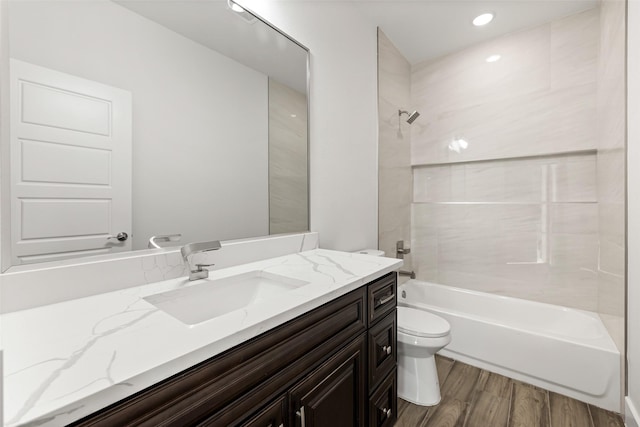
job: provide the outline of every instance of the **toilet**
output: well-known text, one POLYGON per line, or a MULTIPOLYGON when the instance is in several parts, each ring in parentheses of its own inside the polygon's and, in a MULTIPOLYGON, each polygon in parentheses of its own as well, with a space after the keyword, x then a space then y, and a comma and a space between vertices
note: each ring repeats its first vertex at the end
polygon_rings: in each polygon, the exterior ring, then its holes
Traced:
POLYGON ((397 310, 398 364, 398 397, 415 404, 423 406, 430 406, 438 404, 441 398, 440 388, 435 361, 435 354, 451 342, 450 325, 446 320, 434 314, 425 311, 412 308, 399 306, 397 310))

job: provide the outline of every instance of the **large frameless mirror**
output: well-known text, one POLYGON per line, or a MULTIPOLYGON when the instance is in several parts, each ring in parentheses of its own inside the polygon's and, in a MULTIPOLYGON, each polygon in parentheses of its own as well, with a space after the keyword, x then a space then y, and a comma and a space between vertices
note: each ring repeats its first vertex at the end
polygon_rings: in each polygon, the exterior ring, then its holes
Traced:
POLYGON ((3 270, 13 266, 149 248, 150 237, 159 236, 156 243, 166 246, 201 240, 226 240, 308 230, 308 50, 266 22, 231 2, 212 0, 180 1, 57 1, 14 1, 8 3, 9 14, 11 135, 3 149, 10 161, 9 169, 3 168, 3 248, 3 270))

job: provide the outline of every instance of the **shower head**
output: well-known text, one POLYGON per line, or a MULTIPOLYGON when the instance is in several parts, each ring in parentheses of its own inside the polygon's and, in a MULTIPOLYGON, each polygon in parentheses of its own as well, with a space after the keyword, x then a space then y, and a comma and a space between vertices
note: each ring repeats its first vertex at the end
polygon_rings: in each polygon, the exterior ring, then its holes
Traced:
POLYGON ((407 114, 408 116, 407 120, 406 121, 407 123, 412 124, 420 115, 421 114, 417 111, 410 113, 407 111, 403 110, 399 110, 399 117, 403 115, 401 114, 407 114))

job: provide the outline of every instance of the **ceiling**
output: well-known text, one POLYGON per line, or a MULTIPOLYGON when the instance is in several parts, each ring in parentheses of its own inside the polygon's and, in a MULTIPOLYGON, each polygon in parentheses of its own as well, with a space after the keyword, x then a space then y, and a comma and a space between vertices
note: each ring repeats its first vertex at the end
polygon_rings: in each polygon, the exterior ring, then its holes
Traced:
POLYGON ((175 32, 235 60, 303 93, 307 92, 307 51, 303 48, 269 26, 256 19, 248 21, 230 10, 226 0, 113 0, 118 4, 175 32))
POLYGON ((376 23, 412 65, 417 63, 439 57, 477 43, 508 33, 535 26, 597 6, 599 0, 504 0, 500 1, 458 0, 353 0, 364 15, 376 23), (493 12, 495 16, 494 21, 483 27, 474 27, 471 22, 476 16, 486 12, 493 12))
MULTIPOLYGON (((410 63, 415 64, 454 52, 468 46, 512 32, 532 27, 598 6, 599 0, 503 0, 493 1, 471 0, 309 0, 329 2, 333 1, 353 3, 368 20, 379 26, 410 63), (483 27, 474 27, 471 22, 478 14, 489 12, 495 13, 494 21, 483 27)), ((306 92, 306 72, 299 73, 299 69, 306 67, 306 52, 279 34, 267 33, 266 26, 261 30, 259 25, 248 25, 233 15, 228 9, 226 0, 115 0, 120 4, 185 36, 246 64, 259 63, 255 68, 272 70, 277 80, 286 83, 302 92, 306 92), (295 66, 282 67, 283 57, 295 58, 295 66), (236 34, 233 44, 229 44, 229 34, 236 34), (266 53, 282 51, 283 56, 266 53), (275 47, 267 49, 265 43, 275 47)))

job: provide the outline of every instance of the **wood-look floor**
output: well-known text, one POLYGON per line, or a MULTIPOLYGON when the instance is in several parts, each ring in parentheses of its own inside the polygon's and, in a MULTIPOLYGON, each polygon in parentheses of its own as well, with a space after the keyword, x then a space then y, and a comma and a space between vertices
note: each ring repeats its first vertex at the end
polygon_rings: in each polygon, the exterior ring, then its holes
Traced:
POLYGON ((430 407, 421 407, 399 399, 398 410, 398 420, 394 427, 624 427, 624 423, 619 415, 567 397, 459 362, 437 356, 437 365, 442 397, 441 401, 438 405, 430 407))

